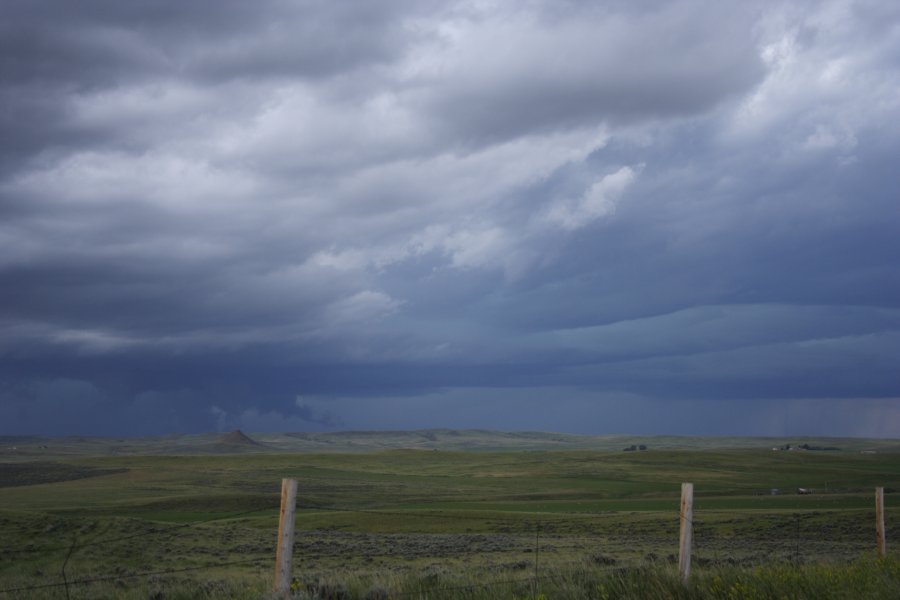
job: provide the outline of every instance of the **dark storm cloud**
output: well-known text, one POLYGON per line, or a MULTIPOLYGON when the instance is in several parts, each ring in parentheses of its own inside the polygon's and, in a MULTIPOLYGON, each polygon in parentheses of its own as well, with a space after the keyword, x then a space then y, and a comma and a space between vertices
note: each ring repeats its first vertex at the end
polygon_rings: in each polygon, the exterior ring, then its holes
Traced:
MULTIPOLYGON (((145 105, 122 121, 85 118, 83 107, 111 95, 110 112, 120 111, 122 99, 114 96, 135 86, 148 85, 152 92, 137 102, 165 101, 167 86, 203 86, 220 100, 235 93, 228 87, 246 80, 326 78, 390 60, 405 51, 401 11, 408 8, 403 2, 385 2, 378 5, 311 2, 290 3, 273 1, 250 5, 243 2, 218 2, 214 5, 168 2, 88 2, 76 4, 41 0, 4 3, 0 32, 0 81, 4 81, 0 96, 0 133, 4 137, 2 160, 19 166, 35 155, 57 156, 55 152, 113 144, 123 149, 142 151, 160 140, 134 135, 134 129, 147 129, 145 105)), ((148 127, 185 127, 184 119, 200 119, 219 109, 207 104, 188 113, 159 115, 148 127), (180 119, 180 123, 166 123, 159 116, 180 119)))
POLYGON ((774 3, 762 12, 739 3, 641 2, 420 3, 221 2, 213 9, 192 2, 4 2, 0 24, 0 420, 9 432, 143 433, 240 427, 303 429, 444 425, 585 431, 586 419, 597 419, 597 430, 740 432, 726 417, 741 413, 751 433, 809 432, 898 434, 876 418, 900 398, 891 357, 900 349, 900 283, 896 157, 900 151, 897 11, 887 3, 774 3), (709 419, 693 424, 679 415, 697 405, 709 419), (811 412, 832 414, 809 431, 811 412))
POLYGON ((201 3, 93 1, 74 4, 49 0, 32 2, 15 0, 4 4, 5 23, 2 44, 5 59, 0 72, 8 83, 44 82, 58 86, 70 85, 81 89, 161 76, 245 77, 263 78, 275 75, 310 77, 329 75, 391 58, 404 48, 391 38, 398 35, 399 16, 417 10, 407 2, 382 2, 377 8, 365 3, 290 2, 266 1, 252 5, 230 0, 215 3, 215 7, 201 3))

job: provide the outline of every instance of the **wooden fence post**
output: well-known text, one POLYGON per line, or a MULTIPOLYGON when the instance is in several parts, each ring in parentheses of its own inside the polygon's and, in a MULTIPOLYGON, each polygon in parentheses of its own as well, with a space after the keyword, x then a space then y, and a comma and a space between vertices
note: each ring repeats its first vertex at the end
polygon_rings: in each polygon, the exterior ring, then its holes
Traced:
POLYGON ((276 554, 275 577, 274 589, 276 593, 286 594, 290 592, 292 577, 291 571, 292 563, 292 554, 294 539, 296 496, 297 492, 297 480, 285 478, 282 482, 280 516, 276 554))
POLYGON ((693 483, 683 483, 681 494, 680 517, 679 569, 679 572, 683 581, 687 581, 690 573, 692 542, 693 510, 693 483))
POLYGON ((884 487, 876 487, 876 528, 877 550, 877 555, 880 559, 886 556, 886 539, 884 515, 884 487))

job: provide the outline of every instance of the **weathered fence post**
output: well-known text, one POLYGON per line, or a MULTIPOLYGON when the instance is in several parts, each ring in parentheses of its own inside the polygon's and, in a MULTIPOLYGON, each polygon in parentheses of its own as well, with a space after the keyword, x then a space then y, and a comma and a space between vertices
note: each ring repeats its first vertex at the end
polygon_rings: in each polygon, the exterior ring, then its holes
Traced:
POLYGON ((679 569, 682 579, 686 582, 690 573, 692 541, 693 509, 693 483, 683 483, 681 494, 680 517, 679 569))
POLYGON ((285 594, 290 591, 292 576, 291 572, 294 537, 296 497, 297 493, 297 480, 285 478, 282 482, 280 516, 276 556, 274 592, 285 594))
POLYGON ((880 559, 886 556, 886 540, 884 514, 884 487, 876 487, 876 528, 877 550, 877 555, 880 559))

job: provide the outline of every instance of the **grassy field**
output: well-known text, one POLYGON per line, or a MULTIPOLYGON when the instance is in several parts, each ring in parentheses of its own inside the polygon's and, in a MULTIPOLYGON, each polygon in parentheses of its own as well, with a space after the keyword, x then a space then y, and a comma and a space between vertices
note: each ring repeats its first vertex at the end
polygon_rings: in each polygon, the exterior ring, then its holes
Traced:
POLYGON ((66 598, 62 580, 70 581, 69 597, 261 597, 271 584, 281 478, 299 479, 295 562, 299 596, 340 597, 423 597, 536 597, 538 584, 545 597, 636 597, 634 572, 651 573, 660 586, 674 585, 672 561, 677 550, 680 483, 690 480, 695 486, 693 595, 660 597, 755 597, 733 591, 766 577, 791 578, 776 569, 790 563, 796 586, 808 588, 824 576, 814 570, 824 568, 845 583, 865 572, 900 589, 896 563, 874 560, 874 486, 887 487, 888 542, 898 538, 900 510, 891 491, 900 488, 900 455, 891 441, 819 440, 808 444, 842 450, 773 452, 785 440, 741 439, 731 448, 722 440, 616 438, 614 450, 582 447, 586 440, 543 448, 550 434, 502 434, 492 441, 488 432, 443 432, 391 434, 392 443, 408 449, 373 450, 389 440, 371 432, 344 436, 359 452, 288 452, 272 443, 229 446, 209 437, 190 452, 174 453, 158 439, 122 442, 107 440, 2 440, 8 451, 0 460, 0 590, 46 585, 51 587, 2 593, 0 597, 66 598), (439 444, 446 438, 458 444, 464 437, 479 450, 448 450, 439 444), (647 452, 621 452, 622 445, 648 444, 647 452), (420 439, 440 447, 413 450, 420 439), (799 487, 813 489, 811 495, 796 495, 799 487), (581 596, 566 596, 577 587, 581 596))

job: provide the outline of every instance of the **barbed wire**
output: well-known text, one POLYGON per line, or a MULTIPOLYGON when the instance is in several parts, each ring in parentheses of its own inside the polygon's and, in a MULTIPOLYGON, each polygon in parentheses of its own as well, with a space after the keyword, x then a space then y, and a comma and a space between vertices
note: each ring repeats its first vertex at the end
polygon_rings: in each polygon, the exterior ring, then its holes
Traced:
MULTIPOLYGON (((320 510, 324 512, 333 512, 367 514, 382 516, 397 516, 405 519, 416 518, 469 521, 498 521, 528 525, 526 517, 508 517, 493 515, 487 517, 480 515, 449 514, 444 512, 438 512, 433 509, 413 509, 405 510, 374 508, 361 509, 316 505, 299 505, 298 509, 311 510, 320 510)), ((479 509, 464 509, 474 511, 479 509)), ((528 515, 537 513, 524 513, 528 515)))
MULTIPOLYGON (((423 586, 419 589, 402 592, 389 592, 389 598, 396 598, 419 597, 423 596, 427 597, 441 592, 455 592, 465 590, 483 589, 507 585, 512 585, 555 580, 559 575, 529 575, 515 578, 497 579, 479 583, 448 585, 423 586)), ((599 571, 623 573, 641 568, 606 565, 595 565, 594 569, 599 571)), ((554 569, 578 567, 584 566, 582 561, 553 562, 554 569)))
MULTIPOLYGON (((584 544, 597 545, 597 537, 567 535, 543 529, 557 521, 568 521, 573 515, 569 513, 559 515, 530 511, 511 516, 497 515, 498 509, 484 508, 453 509, 449 508, 417 508, 402 509, 397 506, 389 507, 357 508, 331 506, 322 504, 298 504, 297 510, 399 517, 482 522, 487 524, 512 523, 520 526, 514 531, 500 531, 534 553, 535 572, 533 576, 454 586, 391 594, 398 598, 444 591, 455 591, 546 580, 553 577, 538 574, 539 552, 585 551, 584 544), (526 535, 536 532, 534 546, 526 544, 526 535), (474 514, 459 514, 470 510, 474 514), (572 542, 584 542, 576 546, 572 542)), ((65 570, 70 558, 79 549, 137 539, 152 535, 171 535, 177 531, 176 538, 187 534, 188 529, 212 523, 278 510, 278 506, 265 506, 257 508, 125 535, 101 538, 83 542, 73 540, 72 544, 39 548, 27 547, 1 550, 2 554, 68 552, 62 567, 63 581, 1 589, 0 594, 4 594, 58 587, 72 586, 212 569, 236 565, 261 564, 269 559, 253 558, 177 568, 171 568, 134 573, 101 575, 96 577, 68 580, 65 570)), ((679 522, 687 522, 693 530, 692 554, 698 552, 709 533, 704 528, 714 522, 690 518, 679 512, 679 522)), ((817 513, 799 511, 785 517, 787 525, 795 524, 794 559, 799 561, 801 521, 817 513)), ((347 550, 338 550, 332 553, 315 552, 305 549, 301 562, 347 556, 347 550)), ((469 554, 511 554, 522 552, 522 548, 479 548, 469 554)), ((405 555, 402 551, 375 554, 365 553, 366 558, 384 557, 389 558, 405 555)), ((577 513, 578 517, 616 517, 617 513, 577 513)), ((496 531, 463 533, 473 537, 499 535, 496 531)), ((634 568, 600 564, 591 567, 623 570, 634 568)), ((437 556, 468 553, 464 552, 437 553, 437 556)), ((571 564, 584 565, 589 556, 571 564)), ((553 559, 554 568, 566 564, 553 559)), ((462 535, 459 533, 437 533, 431 535, 462 535)), ((784 536, 789 544, 790 536, 784 536)), ((301 545, 295 542, 295 548, 301 545)))

